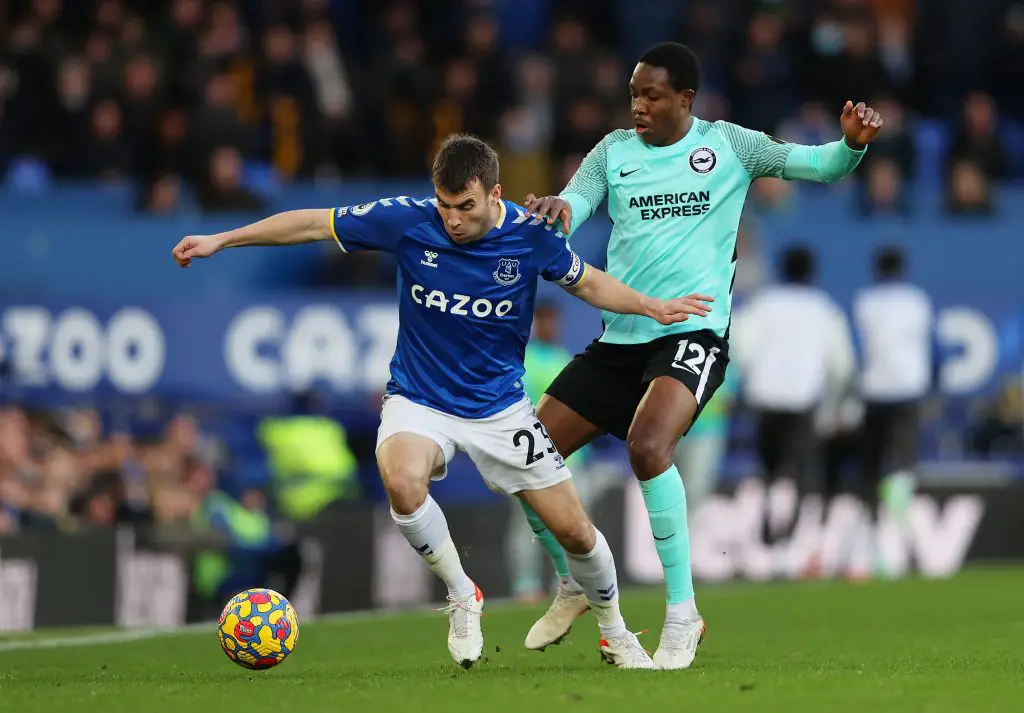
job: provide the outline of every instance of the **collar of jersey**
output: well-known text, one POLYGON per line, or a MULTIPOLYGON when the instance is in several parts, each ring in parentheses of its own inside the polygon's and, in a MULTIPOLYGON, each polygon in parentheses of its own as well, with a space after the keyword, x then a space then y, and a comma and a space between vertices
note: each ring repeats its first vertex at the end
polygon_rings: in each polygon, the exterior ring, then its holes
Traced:
POLYGON ((504 199, 499 199, 499 215, 494 226, 480 238, 468 244, 461 244, 453 240, 442 225, 442 233, 447 241, 453 245, 458 246, 463 246, 470 245, 481 242, 502 228, 507 215, 507 210, 504 199))
POLYGON ((676 153, 686 148, 691 144, 696 142, 700 136, 699 132, 697 131, 699 124, 702 120, 693 115, 693 121, 689 130, 685 136, 675 143, 665 146, 653 146, 644 142, 638 135, 637 138, 643 145, 645 149, 654 153, 676 153))

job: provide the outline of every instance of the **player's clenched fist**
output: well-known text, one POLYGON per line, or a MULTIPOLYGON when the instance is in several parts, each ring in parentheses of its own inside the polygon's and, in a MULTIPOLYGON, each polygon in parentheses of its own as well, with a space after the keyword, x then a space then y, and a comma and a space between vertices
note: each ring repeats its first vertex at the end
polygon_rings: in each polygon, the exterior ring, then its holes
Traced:
POLYGON ((547 196, 540 198, 531 193, 524 198, 524 206, 528 212, 542 218, 546 218, 548 224, 553 224, 560 219, 564 230, 567 234, 571 229, 572 208, 569 202, 556 196, 547 196))
POLYGON ((862 148, 871 143, 877 135, 883 124, 883 120, 880 114, 870 107, 861 102, 854 105, 852 101, 846 101, 841 117, 841 125, 847 144, 854 148, 862 148))
POLYGON ((714 301, 713 297, 701 294, 692 294, 688 296, 667 300, 653 299, 649 306, 647 315, 664 325, 685 321, 692 315, 705 317, 711 310, 710 302, 714 301))
POLYGON ((189 268, 192 258, 203 258, 211 256, 219 250, 221 246, 216 236, 196 235, 198 236, 188 236, 181 240, 173 249, 172 253, 181 268, 189 268))

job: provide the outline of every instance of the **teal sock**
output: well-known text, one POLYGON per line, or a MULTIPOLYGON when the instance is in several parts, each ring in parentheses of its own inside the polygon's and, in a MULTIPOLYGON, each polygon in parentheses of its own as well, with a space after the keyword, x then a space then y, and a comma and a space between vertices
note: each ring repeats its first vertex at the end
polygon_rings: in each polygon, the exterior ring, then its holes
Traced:
POLYGON ((565 551, 561 545, 545 525, 537 513, 521 498, 519 501, 525 513, 531 528, 535 536, 552 561, 557 575, 563 581, 569 578, 570 574, 565 551))
POLYGON ((692 598, 694 594, 691 570, 685 489, 678 471, 674 465, 654 479, 639 482, 648 514, 657 552, 663 568, 668 604, 677 604, 692 598))

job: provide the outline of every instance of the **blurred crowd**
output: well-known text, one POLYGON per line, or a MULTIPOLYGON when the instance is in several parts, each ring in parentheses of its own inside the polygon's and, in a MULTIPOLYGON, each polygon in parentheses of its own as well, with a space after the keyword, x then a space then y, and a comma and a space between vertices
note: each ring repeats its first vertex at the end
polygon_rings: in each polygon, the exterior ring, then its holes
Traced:
POLYGON ((136 181, 144 209, 171 213, 190 195, 206 210, 260 209, 266 186, 299 178, 348 176, 421 177, 439 140, 452 131, 471 131, 491 140, 503 155, 503 180, 510 196, 561 188, 584 154, 611 128, 631 125, 626 84, 636 56, 651 43, 670 38, 691 44, 703 62, 704 80, 695 111, 706 119, 726 119, 796 140, 832 140, 840 107, 848 97, 873 102, 887 118, 885 134, 862 171, 866 213, 898 213, 906 209, 903 185, 915 173, 914 125, 919 116, 942 120, 953 131, 946 158, 950 211, 984 214, 991 203, 991 185, 1016 169, 1006 161, 1006 121, 1024 121, 1024 3, 1016 0, 761 0, 558 0, 388 0, 377 3, 346 0, 14 0, 0 7, 0 175, 136 181))
POLYGON ((202 437, 193 418, 183 415, 172 417, 163 433, 142 441, 127 433, 106 430, 99 413, 88 409, 31 412, 9 405, 0 410, 0 532, 70 530, 83 526, 105 526, 159 522, 189 522, 214 484, 215 470, 222 458, 215 444, 202 437))
MULTIPOLYGON (((610 129, 630 125, 627 81, 637 55, 654 42, 674 38, 696 49, 705 73, 695 111, 701 118, 729 120, 795 141, 819 143, 837 138, 837 116, 846 98, 869 101, 886 117, 885 131, 857 172, 865 215, 901 214, 908 210, 907 185, 921 176, 920 133, 925 125, 946 127, 942 164, 949 212, 982 215, 991 210, 995 183, 1022 176, 1014 151, 1024 113, 1024 0, 706 0, 451 0, 442 3, 420 0, 180 0, 13 0, 0 4, 0 178, 17 187, 20 181, 62 179, 133 182, 143 211, 171 213, 193 197, 204 210, 260 210, 268 187, 293 180, 361 176, 396 178, 424 176, 434 149, 449 131, 472 131, 491 141, 502 155, 502 181, 509 197, 561 188, 589 149, 610 129)), ((163 433, 144 440, 104 429, 95 411, 30 413, 9 407, 0 413, 0 532, 131 521, 184 522, 201 516, 223 456, 187 415, 173 417, 163 433)), ((759 287, 767 272, 746 229, 741 234, 737 294, 759 287)), ((1020 436, 1003 415, 1017 408, 993 404, 975 441, 988 447, 1020 436)), ((755 205, 785 201, 786 184, 763 180, 755 186, 755 205)), ((349 283, 377 274, 349 257, 349 272, 334 276, 349 283)), ((238 500, 249 512, 267 509, 259 493, 242 493, 238 500)), ((332 473, 351 471, 344 454, 335 454, 332 473)))

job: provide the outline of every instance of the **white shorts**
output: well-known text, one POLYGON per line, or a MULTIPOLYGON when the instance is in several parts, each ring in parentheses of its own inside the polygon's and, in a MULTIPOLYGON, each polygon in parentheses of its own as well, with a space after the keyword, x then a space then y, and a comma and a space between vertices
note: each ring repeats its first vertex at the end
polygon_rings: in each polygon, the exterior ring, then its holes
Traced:
POLYGON ((432 480, 441 480, 447 475, 447 465, 459 450, 465 452, 477 467, 488 487, 493 491, 511 495, 523 490, 540 490, 572 478, 570 472, 537 418, 533 405, 528 398, 490 417, 478 419, 467 419, 444 413, 414 402, 400 395, 390 395, 385 398, 376 445, 378 449, 390 436, 403 432, 421 435, 435 441, 444 454, 445 468, 442 473, 432 476, 432 480))

